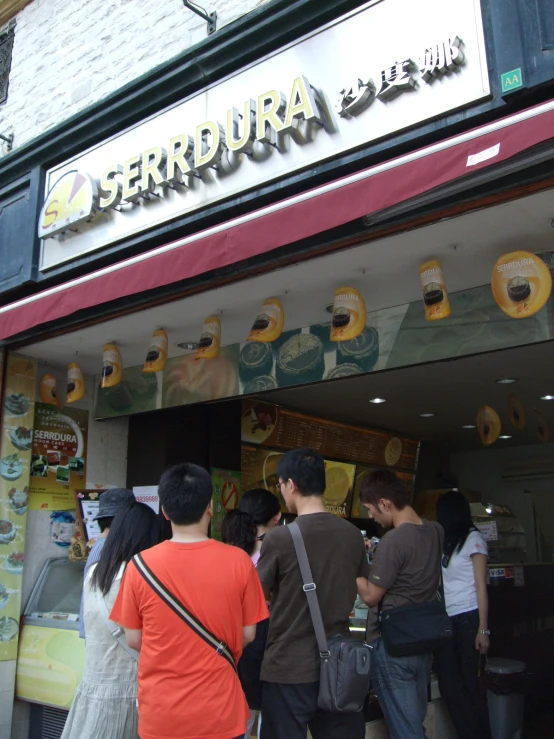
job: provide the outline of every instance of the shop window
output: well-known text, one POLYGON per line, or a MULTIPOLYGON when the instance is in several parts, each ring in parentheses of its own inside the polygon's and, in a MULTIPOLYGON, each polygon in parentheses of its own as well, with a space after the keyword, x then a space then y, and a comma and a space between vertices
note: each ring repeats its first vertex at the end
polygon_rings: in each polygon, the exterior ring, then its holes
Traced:
POLYGON ((0 34, 0 104, 6 101, 8 92, 9 76, 10 71, 14 36, 14 27, 11 27, 0 34))

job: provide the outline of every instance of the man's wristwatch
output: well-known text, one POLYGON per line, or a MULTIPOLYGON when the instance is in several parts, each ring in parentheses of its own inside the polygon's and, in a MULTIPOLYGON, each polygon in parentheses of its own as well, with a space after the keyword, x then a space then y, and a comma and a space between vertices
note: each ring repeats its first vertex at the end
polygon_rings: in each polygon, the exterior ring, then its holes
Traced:
POLYGON ((490 636, 490 630, 486 629, 484 630, 479 628, 478 633, 483 635, 490 636))

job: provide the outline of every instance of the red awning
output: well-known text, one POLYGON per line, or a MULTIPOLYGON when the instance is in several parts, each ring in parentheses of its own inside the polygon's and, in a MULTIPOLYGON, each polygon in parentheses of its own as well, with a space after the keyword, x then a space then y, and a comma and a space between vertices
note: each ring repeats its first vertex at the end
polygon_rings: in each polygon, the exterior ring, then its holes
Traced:
POLYGON ((544 104, 317 188, 188 237, 184 238, 0 308, 0 339, 11 337, 40 325, 61 319, 75 312, 183 280, 261 254, 315 235, 369 214, 374 214, 486 168, 504 162, 541 143, 554 138, 554 101, 544 104))

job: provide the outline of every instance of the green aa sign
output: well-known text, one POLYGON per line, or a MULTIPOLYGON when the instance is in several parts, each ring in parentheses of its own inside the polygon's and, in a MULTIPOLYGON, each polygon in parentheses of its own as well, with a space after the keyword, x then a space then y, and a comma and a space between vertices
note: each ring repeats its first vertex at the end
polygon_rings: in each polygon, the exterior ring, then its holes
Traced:
POLYGON ((501 84, 503 93, 507 93, 512 91, 523 86, 523 78, 521 68, 520 68, 507 72, 501 75, 501 84))

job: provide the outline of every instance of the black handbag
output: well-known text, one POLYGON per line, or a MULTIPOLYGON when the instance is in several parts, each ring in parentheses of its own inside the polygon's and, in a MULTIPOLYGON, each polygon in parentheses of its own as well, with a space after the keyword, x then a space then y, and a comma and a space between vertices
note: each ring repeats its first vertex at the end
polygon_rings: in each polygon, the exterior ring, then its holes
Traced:
POLYGON ((337 635, 327 640, 320 608, 303 538, 298 524, 295 522, 287 526, 292 536, 303 582, 303 589, 306 595, 320 654, 320 679, 318 705, 320 709, 333 713, 354 713, 362 710, 369 691, 371 650, 365 642, 350 636, 337 635))
MULTIPOLYGON (((442 567, 439 561, 440 575, 440 584, 436 600, 431 602, 411 604, 390 609, 382 610, 380 605, 379 611, 380 631, 387 653, 394 657, 413 656, 432 652, 446 645, 453 637, 452 623, 446 611, 442 594, 443 590, 442 567)), ((441 549, 440 542, 440 535, 437 530, 437 535, 439 539, 439 554, 441 549)))

